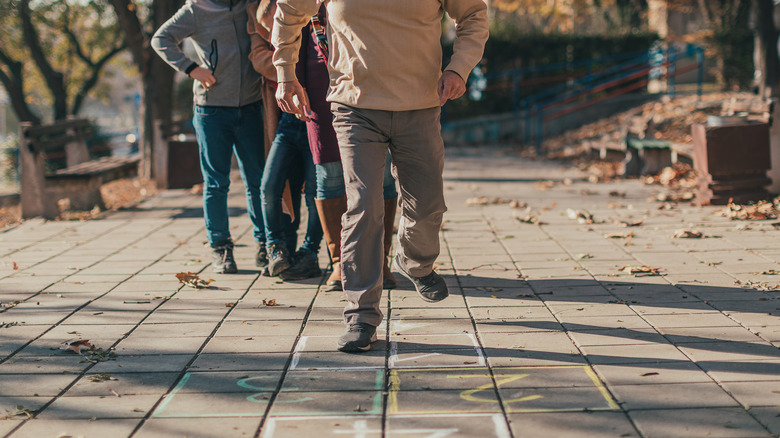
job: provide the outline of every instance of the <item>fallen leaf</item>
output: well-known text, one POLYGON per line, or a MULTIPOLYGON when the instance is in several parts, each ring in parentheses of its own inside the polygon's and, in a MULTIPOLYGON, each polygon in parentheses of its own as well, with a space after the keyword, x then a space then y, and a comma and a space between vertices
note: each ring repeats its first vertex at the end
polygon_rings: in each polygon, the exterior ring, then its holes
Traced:
POLYGON ((780 271, 774 270, 769 270, 765 271, 757 273, 757 274, 762 275, 780 275, 780 271))
POLYGON ((73 351, 74 352, 80 354, 82 348, 93 348, 92 344, 90 344, 88 340, 78 340, 74 341, 65 342, 64 345, 60 347, 60 349, 73 351))
POLYGON ((553 181, 540 181, 535 184, 536 191, 537 190, 544 191, 552 188, 557 184, 553 181))
POLYGON ((582 210, 578 211, 571 208, 567 209, 567 216, 571 219, 577 220, 579 224, 589 224, 602 223, 596 221, 591 213, 586 210, 582 210))
POLYGON ((649 372, 641 374, 642 377, 649 376, 659 375, 659 373, 657 372, 649 372))
POLYGON ((686 229, 682 229, 677 231, 673 234, 672 238, 685 238, 696 239, 703 238, 704 236, 703 232, 694 230, 686 229))
POLYGON ((606 234, 605 236, 606 238, 615 239, 628 239, 636 237, 634 232, 629 232, 627 233, 616 233, 606 234))
POLYGON ((660 275, 660 268, 647 266, 633 266, 625 265, 617 271, 625 272, 637 276, 653 276, 660 275))
POLYGON ((626 196, 626 192, 614 191, 610 191, 609 194, 610 197, 614 197, 625 198, 626 196))
MULTIPOLYGON (((91 347, 85 353, 81 355, 85 358, 79 362, 82 363, 95 363, 107 361, 116 359, 116 354, 111 350, 105 350, 93 346, 89 346, 91 347)), ((119 366, 121 367, 121 363, 119 366)))
POLYGON ((524 223, 536 225, 546 225, 546 223, 541 221, 537 216, 531 215, 530 214, 524 217, 515 217, 516 220, 521 223, 524 223))
POLYGON ((18 264, 15 262, 13 262, 13 270, 18 270, 19 268, 18 264))
POLYGON ((276 300, 274 299, 263 299, 261 303, 265 306, 277 306, 276 300))
POLYGON ((591 254, 585 253, 582 254, 578 254, 577 253, 576 258, 580 260, 587 259, 591 259, 595 257, 591 254))
POLYGON ((193 288, 198 289, 204 288, 209 286, 214 280, 212 279, 206 280, 202 280, 196 273, 190 272, 182 272, 175 274, 177 279, 182 283, 193 288))
POLYGON ((100 374, 90 376, 88 380, 91 382, 96 382, 113 381, 118 380, 112 376, 108 373, 102 373, 100 374))
POLYGON ((225 303, 225 307, 234 307, 235 303, 229 302, 227 303, 225 303))
POLYGON ((28 417, 28 419, 33 419, 35 412, 36 414, 36 410, 27 409, 22 405, 16 405, 16 409, 13 411, 6 411, 9 412, 9 417, 12 416, 24 415, 28 417))

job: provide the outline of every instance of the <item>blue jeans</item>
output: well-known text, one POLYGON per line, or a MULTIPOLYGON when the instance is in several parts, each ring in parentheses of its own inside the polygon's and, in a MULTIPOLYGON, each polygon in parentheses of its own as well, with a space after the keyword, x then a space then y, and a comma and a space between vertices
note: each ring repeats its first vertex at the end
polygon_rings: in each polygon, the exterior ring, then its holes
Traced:
MULTIPOLYGON (((261 183, 261 192, 263 215, 265 223, 266 242, 270 245, 288 241, 286 234, 288 220, 282 211, 282 205, 281 201, 285 183, 288 178, 296 172, 295 164, 300 162, 303 172, 305 202, 308 209, 308 220, 306 234, 301 248, 317 253, 323 236, 323 232, 318 216, 314 199, 316 181, 313 160, 309 147, 306 124, 291 114, 283 113, 273 142, 269 152, 261 183)), ((296 187, 291 184, 294 199, 300 192, 300 186, 296 187)))
POLYGON ((205 223, 209 242, 213 247, 231 239, 228 220, 227 196, 229 190, 232 155, 235 150, 242 180, 246 189, 247 211, 253 226, 253 234, 256 241, 261 242, 265 239, 262 215, 262 204, 260 198, 260 187, 264 164, 263 130, 261 120, 261 101, 240 107, 217 107, 195 106, 193 122, 199 147, 201 169, 204 181, 203 204, 205 223))
MULTIPOLYGON (((340 161, 332 162, 315 165, 316 169, 316 182, 317 188, 316 199, 332 199, 345 196, 346 191, 342 165, 340 161)), ((398 196, 395 181, 391 172, 391 157, 389 151, 385 162, 383 188, 383 199, 391 199, 398 196)))

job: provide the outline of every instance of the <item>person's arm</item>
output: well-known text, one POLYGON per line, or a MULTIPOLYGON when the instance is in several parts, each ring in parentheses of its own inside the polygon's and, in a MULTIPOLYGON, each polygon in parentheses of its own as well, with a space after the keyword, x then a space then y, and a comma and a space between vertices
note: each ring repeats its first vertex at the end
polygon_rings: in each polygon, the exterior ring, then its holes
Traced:
POLYGON ((258 23, 256 15, 256 6, 249 5, 247 8, 248 21, 247 19, 247 30, 250 36, 251 48, 249 58, 252 63, 255 70, 263 76, 272 81, 277 82, 277 74, 275 66, 273 64, 273 49, 270 45, 270 36, 266 30, 258 23))
POLYGON ((216 79, 210 71, 201 67, 195 62, 189 59, 180 48, 181 42, 192 34, 196 26, 195 19, 191 9, 186 6, 179 9, 175 15, 168 20, 156 31, 151 40, 151 46, 162 59, 173 68, 190 76, 208 88, 215 83, 216 79))
POLYGON ((489 30, 486 4, 481 0, 442 0, 442 5, 445 10, 456 23, 456 37, 453 47, 453 54, 449 63, 446 67, 439 82, 439 90, 440 101, 442 105, 449 99, 456 99, 465 93, 465 83, 470 72, 482 58, 485 44, 488 38, 489 30))
POLYGON ((301 31, 312 15, 316 13, 319 7, 319 0, 278 0, 272 33, 272 42, 276 50, 273 58, 279 81, 276 96, 278 104, 283 111, 299 115, 306 116, 309 111, 307 97, 295 74, 295 66, 298 61, 298 53, 301 42, 301 31))

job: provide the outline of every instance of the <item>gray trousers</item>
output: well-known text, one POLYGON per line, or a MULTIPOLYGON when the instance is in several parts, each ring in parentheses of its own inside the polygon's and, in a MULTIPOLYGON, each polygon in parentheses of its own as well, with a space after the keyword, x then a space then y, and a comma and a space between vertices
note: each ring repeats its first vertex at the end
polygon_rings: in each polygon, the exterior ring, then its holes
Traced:
POLYGON ((384 212, 383 181, 386 154, 389 148, 392 158, 392 171, 400 186, 400 218, 398 232, 397 260, 403 270, 415 277, 429 275, 440 252, 439 233, 445 207, 442 176, 444 160, 444 147, 441 135, 439 107, 408 111, 391 111, 360 109, 336 103, 331 106, 334 117, 333 123, 338 139, 346 186, 347 210, 342 218, 341 261, 342 284, 347 301, 343 316, 347 324, 361 322, 376 326, 381 323, 383 316, 380 306, 382 287, 384 212))

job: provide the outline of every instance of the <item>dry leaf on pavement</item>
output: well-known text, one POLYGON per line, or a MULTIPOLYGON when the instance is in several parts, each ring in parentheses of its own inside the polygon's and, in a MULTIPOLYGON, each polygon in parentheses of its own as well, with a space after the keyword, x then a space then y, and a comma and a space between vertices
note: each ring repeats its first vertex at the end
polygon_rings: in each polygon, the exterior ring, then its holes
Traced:
POLYGON ((265 306, 277 306, 276 300, 274 299, 263 299, 261 303, 265 306))
POLYGON ((193 288, 198 289, 209 287, 210 283, 214 281, 213 279, 205 280, 201 279, 196 273, 190 272, 181 272, 176 274, 176 278, 182 283, 193 288))
POLYGON ((79 354, 81 353, 81 349, 84 348, 86 349, 93 348, 92 344, 89 343, 89 340, 76 340, 74 341, 70 341, 63 344, 59 349, 65 350, 69 350, 79 354))
POLYGON ((704 236, 703 232, 694 230, 686 229, 682 229, 677 231, 673 234, 672 238, 685 238, 696 239, 703 238, 704 236))
POLYGON ((775 199, 774 202, 764 201, 760 201, 752 205, 741 205, 730 202, 721 214, 732 220, 758 220, 777 219, 780 212, 777 207, 778 199, 775 199))
POLYGON ((631 274, 637 276, 653 276, 660 275, 660 268, 647 266, 646 265, 640 266, 633 266, 625 265, 619 269, 619 271, 631 274))
POLYGON ((635 233, 634 232, 631 232, 627 233, 616 233, 606 234, 605 236, 606 238, 615 239, 629 239, 635 237, 635 233))
POLYGON ((635 220, 637 221, 629 220, 621 220, 618 222, 621 226, 626 227, 637 227, 643 225, 643 221, 641 220, 635 220))
POLYGON ((538 225, 545 225, 546 223, 541 221, 537 216, 529 214, 523 217, 515 217, 515 218, 518 222, 523 223, 538 225))
POLYGON ((576 220, 581 224, 589 224, 602 223, 596 221, 591 213, 586 210, 582 210, 578 211, 570 208, 567 209, 567 214, 570 219, 576 220))

